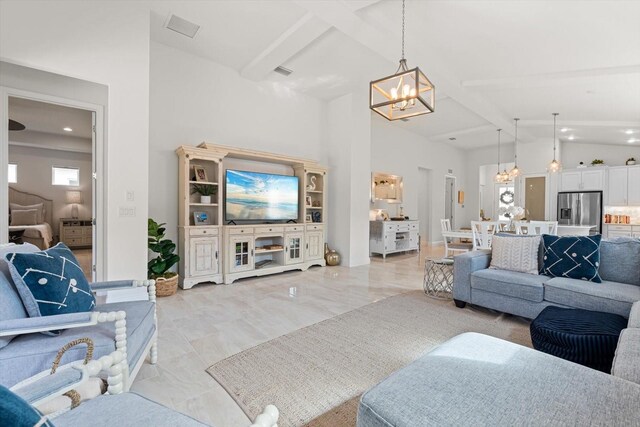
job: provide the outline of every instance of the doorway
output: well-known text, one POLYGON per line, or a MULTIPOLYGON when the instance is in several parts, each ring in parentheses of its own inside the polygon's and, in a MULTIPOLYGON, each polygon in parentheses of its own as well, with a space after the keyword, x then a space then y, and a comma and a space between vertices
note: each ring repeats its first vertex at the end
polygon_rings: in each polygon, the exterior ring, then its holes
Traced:
POLYGON ((547 175, 528 175, 523 177, 522 181, 523 191, 520 193, 524 195, 524 200, 522 200, 525 210, 527 219, 531 220, 540 221, 549 220, 547 198, 548 190, 547 175))
POLYGON ((432 170, 420 167, 418 169, 419 184, 418 199, 418 209, 419 231, 421 244, 428 245, 433 239, 431 236, 431 216, 432 208, 431 204, 432 198, 431 196, 432 170))
POLYGON ((447 175, 445 178, 445 207, 444 218, 449 219, 452 229, 455 229, 455 193, 456 177, 447 175))
POLYGON ((96 222, 101 216, 99 202, 102 192, 95 184, 102 170, 98 170, 101 138, 97 139, 97 133, 102 131, 102 107, 49 96, 3 88, 3 93, 9 124, 3 133, 3 140, 7 141, 0 160, 8 172, 6 185, 3 190, 9 208, 6 231, 0 225, 0 241, 9 241, 17 244, 30 243, 44 250, 60 242, 71 248, 88 281, 101 280, 101 259, 104 255, 101 229, 99 234, 96 222), (25 217, 25 211, 35 210, 35 218, 25 217))

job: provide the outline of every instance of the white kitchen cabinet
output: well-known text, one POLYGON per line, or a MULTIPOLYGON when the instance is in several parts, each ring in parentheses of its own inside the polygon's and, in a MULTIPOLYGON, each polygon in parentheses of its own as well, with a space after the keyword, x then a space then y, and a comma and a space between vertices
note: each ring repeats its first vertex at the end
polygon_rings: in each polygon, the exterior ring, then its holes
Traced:
POLYGON ((633 166, 628 168, 628 191, 627 204, 633 206, 640 206, 640 166, 633 166))
POLYGON ((610 206, 636 206, 640 205, 640 166, 623 166, 619 167, 613 167, 609 169, 608 184, 606 194, 606 204, 610 206))
POLYGON ((566 192, 569 191, 586 191, 603 190, 605 181, 605 169, 594 169, 592 170, 575 170, 562 172, 560 178, 560 191, 566 192))
POLYGON ((606 196, 608 205, 617 206, 623 206, 627 204, 628 198, 628 167, 616 167, 609 169, 608 190, 606 196))

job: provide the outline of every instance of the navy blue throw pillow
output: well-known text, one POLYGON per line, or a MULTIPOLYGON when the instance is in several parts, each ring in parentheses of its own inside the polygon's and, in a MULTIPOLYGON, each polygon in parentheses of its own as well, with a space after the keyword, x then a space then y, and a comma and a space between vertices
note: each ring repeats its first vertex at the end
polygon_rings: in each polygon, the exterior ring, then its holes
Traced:
POLYGON ((581 236, 555 236, 546 234, 542 236, 543 252, 543 266, 540 273, 552 277, 561 277, 577 279, 601 283, 601 279, 598 273, 600 258, 600 247, 601 235, 581 236))
POLYGON ((60 242, 54 247, 44 251, 29 253, 10 253, 6 255, 13 280, 29 316, 34 317, 81 312, 92 311, 95 306, 95 298, 82 270, 70 249, 60 242))
POLYGON ((34 408, 27 402, 0 384, 0 425, 5 426, 22 427, 45 426, 53 427, 53 425, 34 408))

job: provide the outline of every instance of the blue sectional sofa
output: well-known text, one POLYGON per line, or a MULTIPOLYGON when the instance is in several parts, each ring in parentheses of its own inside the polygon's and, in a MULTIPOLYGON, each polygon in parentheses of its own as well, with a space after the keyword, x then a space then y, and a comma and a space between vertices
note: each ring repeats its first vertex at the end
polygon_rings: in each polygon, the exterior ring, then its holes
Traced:
POLYGON ((640 239, 619 238, 611 240, 602 240, 600 247, 600 260, 599 273, 602 279, 602 284, 573 279, 529 274, 489 268, 491 257, 490 251, 483 250, 470 252, 459 255, 454 258, 454 276, 453 297, 458 307, 462 307, 469 303, 528 318, 533 319, 546 307, 550 305, 572 308, 579 308, 617 314, 627 318, 633 303, 640 300, 640 239))
POLYGON ((578 426, 587 425, 640 426, 640 313, 640 303, 635 303, 627 329, 623 330, 619 339, 611 375, 506 341, 477 333, 467 333, 456 336, 392 375, 362 395, 358 411, 357 427, 464 426, 567 425, 578 426))

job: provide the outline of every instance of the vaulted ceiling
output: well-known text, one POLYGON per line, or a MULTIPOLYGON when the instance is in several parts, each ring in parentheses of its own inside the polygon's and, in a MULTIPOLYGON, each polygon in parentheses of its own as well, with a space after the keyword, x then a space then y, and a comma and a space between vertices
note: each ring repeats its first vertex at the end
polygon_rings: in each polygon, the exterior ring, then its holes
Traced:
MULTIPOLYGON (((513 117, 521 117, 519 134, 525 142, 552 136, 552 112, 560 112, 558 128, 565 128, 560 140, 610 144, 640 144, 640 1, 564 1, 560 0, 462 1, 406 0, 406 56, 410 66, 418 65, 436 86, 437 108, 436 113, 391 125, 405 127, 430 139, 446 141, 462 148, 474 148, 496 144, 496 127, 504 128, 507 139, 513 134, 513 117)), ((161 1, 152 3, 152 39, 231 67, 247 79, 277 81, 310 96, 328 100, 368 85, 369 80, 390 74, 396 69, 401 47, 401 2, 397 0, 313 0, 219 1, 161 1), (172 13, 200 25, 200 30, 193 40, 164 28, 165 20, 172 13), (279 64, 294 71, 287 78, 272 71, 279 64)))

